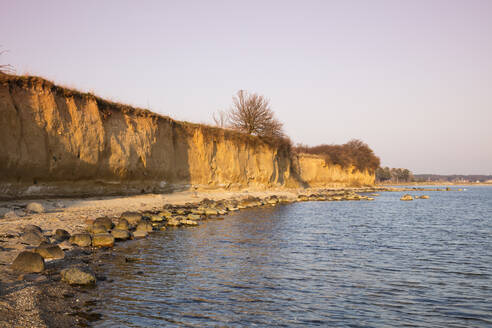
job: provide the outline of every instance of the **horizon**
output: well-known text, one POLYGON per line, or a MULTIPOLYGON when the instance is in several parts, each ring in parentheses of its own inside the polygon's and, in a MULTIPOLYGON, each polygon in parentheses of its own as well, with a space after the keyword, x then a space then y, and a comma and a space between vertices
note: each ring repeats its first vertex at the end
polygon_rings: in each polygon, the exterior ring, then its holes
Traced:
POLYGON ((89 1, 82 3, 20 1, 13 3, 2 0, 1 50, 9 50, 0 57, 0 64, 11 64, 20 76, 27 73, 44 77, 58 84, 95 94, 106 99, 144 108, 177 120, 211 124, 213 112, 229 108, 235 91, 243 89, 265 95, 292 141, 309 145, 346 143, 351 139, 359 139, 368 144, 381 159, 381 166, 408 168, 415 174, 464 175, 492 175, 492 152, 489 145, 492 140, 492 96, 489 89, 492 84, 492 43, 489 39, 492 28, 492 1, 417 1, 410 3, 395 3, 391 1, 356 2, 325 2, 310 1, 301 6, 282 2, 252 3, 245 8, 227 2, 215 1, 204 4, 197 2, 103 2, 89 1))

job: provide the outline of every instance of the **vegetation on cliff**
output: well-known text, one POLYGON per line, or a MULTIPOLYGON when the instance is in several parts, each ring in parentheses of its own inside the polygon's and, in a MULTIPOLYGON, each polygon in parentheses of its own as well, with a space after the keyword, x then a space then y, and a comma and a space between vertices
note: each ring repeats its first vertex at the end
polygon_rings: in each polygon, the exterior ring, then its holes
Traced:
POLYGON ((354 139, 342 145, 324 144, 312 147, 304 145, 299 145, 294 149, 299 153, 316 154, 324 157, 326 164, 339 165, 343 168, 353 167, 362 172, 367 170, 370 174, 374 173, 380 164, 380 159, 376 156, 371 148, 367 144, 362 141, 357 139, 354 139))

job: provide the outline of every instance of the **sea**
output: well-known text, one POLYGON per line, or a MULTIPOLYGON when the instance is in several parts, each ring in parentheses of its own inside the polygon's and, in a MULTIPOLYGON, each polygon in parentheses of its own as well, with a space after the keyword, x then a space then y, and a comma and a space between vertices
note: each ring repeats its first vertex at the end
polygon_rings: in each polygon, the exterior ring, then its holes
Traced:
POLYGON ((430 195, 429 199, 400 201, 403 192, 383 192, 373 201, 304 202, 241 210, 225 216, 224 220, 203 220, 198 227, 174 228, 153 233, 148 238, 118 244, 113 252, 124 256, 107 257, 101 265, 108 280, 97 286, 97 302, 90 307, 99 319, 91 324, 95 327, 492 327, 492 186, 453 186, 452 191, 423 191, 405 192, 414 195, 430 195))

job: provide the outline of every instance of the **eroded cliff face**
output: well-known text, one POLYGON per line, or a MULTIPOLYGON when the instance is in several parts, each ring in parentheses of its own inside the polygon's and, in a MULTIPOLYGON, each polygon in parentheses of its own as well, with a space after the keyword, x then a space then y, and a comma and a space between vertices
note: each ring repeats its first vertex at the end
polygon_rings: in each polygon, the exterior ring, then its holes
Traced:
POLYGON ((298 168, 299 174, 303 181, 311 187, 338 187, 353 186, 351 187, 368 186, 373 185, 375 181, 375 175, 368 172, 361 172, 352 168, 343 168, 338 165, 328 165, 322 157, 316 155, 304 154, 300 154, 297 159, 298 161, 298 168))
POLYGON ((173 120, 148 111, 105 101, 90 94, 86 94, 59 87, 48 81, 35 77, 0 75, 0 198, 127 194, 145 192, 167 192, 192 188, 245 188, 297 187, 305 185, 304 180, 317 186, 326 181, 339 183, 352 182, 361 179, 358 184, 369 184, 374 181, 362 174, 350 178, 335 170, 329 170, 301 156, 295 166, 289 151, 284 147, 271 145, 256 137, 248 136, 231 131, 173 120))

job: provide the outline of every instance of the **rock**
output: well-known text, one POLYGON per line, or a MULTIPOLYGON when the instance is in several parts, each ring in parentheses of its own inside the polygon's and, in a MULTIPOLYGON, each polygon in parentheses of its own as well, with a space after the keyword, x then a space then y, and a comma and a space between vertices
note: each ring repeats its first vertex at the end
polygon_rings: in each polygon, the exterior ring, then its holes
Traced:
POLYGON ((167 224, 168 226, 172 226, 176 227, 181 225, 180 220, 185 218, 179 217, 172 217, 167 220, 167 224))
POLYGON ((184 215, 186 212, 186 210, 184 209, 177 209, 176 212, 178 215, 184 215))
POLYGON ((159 228, 160 231, 165 231, 166 229, 166 227, 164 226, 162 226, 160 227, 159 228))
POLYGON ((109 229, 107 229, 107 227, 99 223, 96 223, 90 226, 89 227, 90 232, 94 234, 107 233, 109 229))
POLYGON ((39 232, 32 230, 34 231, 28 231, 23 233, 21 237, 21 242, 32 246, 37 246, 41 244, 43 242, 48 242, 48 239, 40 233, 39 232))
POLYGON ((4 220, 5 219, 14 219, 18 218, 18 215, 14 212, 16 211, 9 211, 7 212, 3 215, 4 220))
POLYGON ((400 200, 405 201, 412 201, 413 199, 413 197, 411 195, 407 194, 403 195, 400 199, 400 200))
POLYGON ((56 241, 61 242, 62 242, 69 239, 70 237, 70 235, 66 230, 62 229, 56 229, 54 236, 53 236, 56 241))
POLYGON ((35 213, 44 213, 45 209, 44 208, 40 203, 32 202, 33 203, 29 203, 26 207, 26 209, 28 212, 35 213))
POLYGON ((124 218, 120 218, 117 224, 116 223, 115 229, 122 230, 129 230, 129 222, 124 218))
POLYGON ((125 240, 130 239, 131 236, 128 230, 114 229, 111 232, 111 234, 114 238, 116 240, 125 240))
POLYGON ((28 224, 23 227, 23 231, 26 232, 30 231, 34 231, 42 235, 42 229, 38 226, 30 224, 28 224))
POLYGON ((101 233, 93 235, 92 242, 92 246, 97 247, 113 247, 114 245, 115 238, 111 234, 107 233, 101 233))
POLYGON ((199 220, 201 220, 201 216, 196 214, 189 214, 187 217, 188 219, 196 221, 199 220))
POLYGON ((218 213, 219 212, 215 209, 208 208, 204 210, 204 214, 207 215, 217 215, 218 213))
POLYGON ((45 259, 60 259, 64 258, 64 253, 62 249, 57 245, 51 244, 45 244, 38 246, 35 250, 35 252, 39 254, 45 259))
POLYGON ((113 223, 111 219, 107 217, 98 217, 100 218, 96 218, 93 224, 93 226, 100 225, 104 226, 106 229, 106 231, 111 230, 113 227, 113 223))
POLYGON ((164 220, 162 216, 154 214, 149 214, 148 216, 152 222, 162 222, 164 220))
POLYGON ((133 226, 137 225, 140 220, 141 220, 142 216, 141 214, 134 212, 125 212, 119 217, 125 219, 126 219, 128 223, 132 226, 133 226))
POLYGON ((138 230, 134 232, 133 233, 133 237, 136 238, 143 238, 147 236, 148 234, 148 232, 144 230, 138 230))
POLYGON ((160 212, 159 211, 158 215, 165 218, 168 218, 172 216, 172 213, 171 212, 167 210, 164 210, 160 212))
POLYGON ((422 196, 418 196, 415 198, 423 199, 427 199, 431 198, 427 195, 420 195, 422 196))
POLYGON ((56 208, 65 208, 65 207, 64 203, 60 202, 56 202, 53 206, 56 208))
POLYGON ((32 252, 24 251, 18 254, 18 255, 12 264, 12 269, 16 271, 24 272, 29 273, 37 273, 41 272, 45 269, 45 265, 43 257, 39 254, 32 252))
POLYGON ((183 219, 179 221, 182 225, 192 226, 196 226, 199 224, 196 221, 187 219, 183 219))
POLYGON ((140 221, 137 226, 136 229, 136 231, 142 231, 151 232, 153 229, 152 224, 150 222, 146 221, 140 221))
POLYGON ((95 284, 96 280, 94 273, 88 268, 70 267, 72 268, 65 269, 61 271, 61 280, 71 285, 86 285, 95 284))
POLYGON ((80 234, 75 234, 70 237, 69 242, 72 244, 74 244, 81 247, 87 247, 91 245, 92 241, 91 242, 91 237, 89 234, 85 233, 78 233, 80 234))

